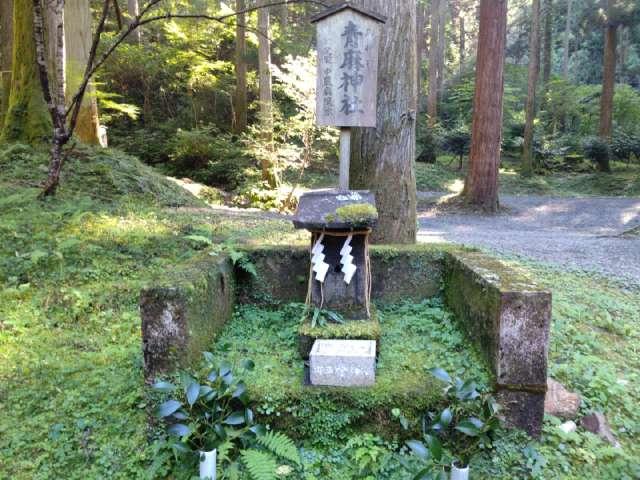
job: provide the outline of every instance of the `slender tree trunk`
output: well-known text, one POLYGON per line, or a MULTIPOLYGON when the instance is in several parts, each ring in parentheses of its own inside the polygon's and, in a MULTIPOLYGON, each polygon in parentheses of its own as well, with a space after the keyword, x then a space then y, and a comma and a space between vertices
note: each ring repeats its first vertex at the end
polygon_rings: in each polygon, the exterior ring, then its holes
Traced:
POLYGON ((43 97, 37 69, 34 36, 33 0, 14 0, 13 47, 11 86, 7 113, 2 134, 3 139, 7 141, 21 141, 31 143, 41 142, 47 138, 51 131, 51 124, 46 104, 43 97))
POLYGON ((414 243, 416 239, 416 182, 414 169, 416 114, 417 103, 415 30, 416 0, 368 0, 364 2, 360 0, 360 5, 386 16, 388 21, 383 27, 380 50, 378 82, 377 128, 354 129, 352 139, 351 188, 371 189, 375 194, 379 215, 379 223, 373 234, 374 241, 380 243, 414 243))
MULTIPOLYGON (((66 26, 67 66, 67 100, 71 101, 71 96, 77 91, 83 79, 89 56, 92 40, 91 15, 89 3, 85 0, 66 0, 65 9, 66 26)), ((91 82, 87 88, 79 113, 75 134, 78 139, 84 143, 96 145, 100 145, 100 127, 95 87, 91 82)))
POLYGON ((565 80, 568 80, 569 73, 570 43, 571 26, 572 14, 572 0, 567 0, 567 6, 566 19, 564 39, 563 58, 563 76, 565 80))
POLYGON ((426 20, 427 15, 425 6, 417 6, 417 13, 416 28, 417 58, 416 67, 417 77, 418 99, 418 105, 421 105, 420 99, 422 91, 423 75, 422 64, 427 45, 426 42, 427 41, 425 32, 426 28, 426 20))
MULTIPOLYGON (((262 179, 268 183, 271 188, 278 186, 278 180, 273 158, 272 154, 273 144, 273 118, 271 56, 270 41, 270 17, 269 8, 264 8, 258 9, 259 73, 260 107, 260 119, 262 132, 265 142, 267 142, 269 152, 262 156, 262 179)), ((267 5, 270 0, 261 0, 261 5, 267 5)))
POLYGON ((605 28, 605 32, 603 73, 602 92, 600 106, 600 111, 599 134, 603 139, 610 139, 612 131, 613 103, 615 84, 617 33, 617 25, 608 23, 605 28))
POLYGON ((459 76, 462 77, 464 70, 466 41, 465 22, 464 16, 461 14, 459 18, 459 76))
MULTIPOLYGON (((135 17, 139 15, 139 0, 128 0, 128 7, 129 25, 135 17)), ((140 44, 142 39, 142 28, 138 28, 131 33, 130 41, 140 44)))
POLYGON ((544 0, 544 34, 543 65, 543 91, 542 100, 543 104, 546 104, 546 97, 549 87, 549 83, 551 78, 553 47, 552 49, 553 35, 553 22, 552 24, 553 16, 553 0, 544 0))
POLYGON ((437 91, 438 99, 441 98, 444 86, 445 68, 446 29, 446 27, 448 4, 448 0, 440 0, 438 16, 438 38, 437 45, 438 49, 437 56, 437 91))
POLYGON ((506 40, 507 18, 507 0, 480 0, 480 22, 478 39, 475 94, 469 171, 466 180, 463 195, 467 203, 484 209, 489 212, 495 212, 499 207, 498 190, 498 174, 499 170, 503 111, 502 105, 504 86, 504 56, 506 40))
POLYGON ((11 83, 12 58, 13 40, 13 0, 0 0, 0 132, 2 132, 4 122, 4 118, 8 107, 11 83))
POLYGON ((528 175, 533 174, 534 164, 533 144, 534 128, 534 122, 536 115, 536 93, 540 67, 540 0, 532 0, 532 20, 529 45, 528 90, 525 111, 525 123, 522 159, 523 174, 528 175))
POLYGON ((437 123, 438 101, 438 54, 439 50, 438 43, 440 37, 438 29, 440 24, 439 19, 440 6, 443 0, 433 0, 431 4, 430 14, 429 43, 428 81, 427 113, 428 119, 428 124, 431 128, 437 123))
MULTIPOLYGON (((245 29, 246 15, 242 13, 236 17, 236 34, 235 57, 236 88, 234 99, 234 124, 233 128, 235 133, 241 133, 247 128, 247 67, 246 56, 247 52, 246 45, 246 34, 245 29)), ((245 0, 236 0, 236 11, 243 11, 246 7, 245 0)))

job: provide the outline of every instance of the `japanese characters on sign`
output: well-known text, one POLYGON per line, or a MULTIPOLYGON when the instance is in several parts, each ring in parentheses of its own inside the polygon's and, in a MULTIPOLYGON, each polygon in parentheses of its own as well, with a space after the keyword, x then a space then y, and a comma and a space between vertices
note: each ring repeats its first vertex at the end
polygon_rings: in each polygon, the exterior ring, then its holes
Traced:
POLYGON ((317 124, 321 126, 362 127, 376 127, 377 78, 378 62, 378 46, 380 35, 380 22, 349 9, 345 9, 318 22, 318 69, 317 92, 317 124))

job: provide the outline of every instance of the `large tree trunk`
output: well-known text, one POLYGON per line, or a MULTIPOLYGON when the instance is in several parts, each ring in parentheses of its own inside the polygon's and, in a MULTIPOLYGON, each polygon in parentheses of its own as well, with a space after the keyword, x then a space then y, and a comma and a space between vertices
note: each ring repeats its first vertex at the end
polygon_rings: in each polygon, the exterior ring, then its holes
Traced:
MULTIPOLYGON (((272 81, 271 61, 270 38, 270 17, 269 8, 265 7, 258 10, 258 26, 259 58, 260 122, 264 141, 268 144, 267 154, 263 154, 261 159, 262 167, 262 179, 269 184, 270 188, 278 186, 278 179, 271 153, 273 140, 272 81)), ((261 0, 261 5, 268 5, 270 0, 261 0)))
POLYGON ((523 174, 528 175, 533 174, 534 164, 533 146, 534 126, 534 122, 536 115, 536 92, 540 66, 540 0, 533 0, 532 5, 532 20, 529 45, 528 90, 525 109, 525 123, 522 159, 523 174))
POLYGON ((569 66, 570 50, 569 52, 570 46, 571 23, 572 9, 572 0, 567 0, 567 6, 566 19, 564 39, 563 54, 563 76, 565 80, 568 80, 569 66))
MULTIPOLYGON (((89 57, 92 40, 91 15, 89 3, 85 0, 66 0, 65 9, 65 29, 67 56, 67 85, 66 89, 68 104, 82 82, 89 57)), ((75 133, 76 137, 84 143, 98 145, 100 144, 100 127, 96 94, 94 84, 90 83, 87 88, 79 113, 75 133)))
POLYGON ((5 115, 8 108, 8 104, 11 84, 11 74, 13 39, 13 0, 0 0, 0 132, 2 131, 5 115))
POLYGON ((603 71, 602 92, 600 106, 600 111, 599 134, 603 139, 610 139, 612 130, 613 103, 615 84, 616 58, 617 34, 617 25, 612 23, 607 23, 605 29, 604 54, 603 71))
POLYGON ((29 143, 40 142, 49 137, 51 130, 51 123, 38 76, 36 61, 34 35, 33 4, 32 0, 14 0, 13 46, 12 72, 10 96, 2 136, 5 141, 21 141, 29 143))
POLYGON ((438 89, 438 56, 439 48, 438 43, 440 36, 438 31, 440 23, 439 20, 440 5, 445 0, 432 0, 429 18, 430 18, 429 39, 428 83, 427 111, 428 124, 431 128, 437 123, 438 89))
MULTIPOLYGON (((241 133, 247 128, 247 88, 246 35, 245 28, 246 16, 243 12, 236 16, 236 30, 235 63, 236 85, 234 99, 234 132, 241 133)), ((236 11, 242 11, 246 8, 245 0, 236 0, 236 11)))
POLYGON ((504 84, 504 57, 506 38, 507 14, 507 0, 480 0, 480 23, 478 39, 475 94, 469 171, 465 183, 463 195, 467 203, 494 213, 499 207, 498 190, 498 174, 499 170, 503 111, 502 107, 504 84))
POLYGON ((388 22, 384 25, 381 39, 378 81, 377 128, 354 129, 352 141, 351 188, 371 189, 375 194, 379 213, 379 223, 373 234, 374 241, 381 243, 414 243, 416 239, 416 183, 414 170, 416 113, 417 104, 415 31, 416 5, 415 0, 360 0, 360 5, 386 16, 388 22))
MULTIPOLYGON (((129 25, 133 20, 133 19, 139 15, 139 4, 138 0, 128 0, 128 7, 129 25)), ((131 41, 140 44, 142 37, 142 29, 137 27, 132 33, 130 37, 131 41)))

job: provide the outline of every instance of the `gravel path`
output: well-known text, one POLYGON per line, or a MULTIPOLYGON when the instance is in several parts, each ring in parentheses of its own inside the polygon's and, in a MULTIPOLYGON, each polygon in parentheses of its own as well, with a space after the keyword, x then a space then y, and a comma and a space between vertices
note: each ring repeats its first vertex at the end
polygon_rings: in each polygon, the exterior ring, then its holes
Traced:
MULTIPOLYGON (((607 197, 559 198, 536 196, 501 196, 501 203, 508 208, 508 212, 495 216, 488 216, 454 213, 439 213, 432 207, 421 208, 419 212, 419 242, 447 241, 486 248, 503 254, 519 256, 535 260, 603 274, 640 286, 640 235, 621 237, 620 234, 640 225, 640 198, 611 198, 607 197)), ((421 200, 438 197, 428 193, 420 193, 421 200)))

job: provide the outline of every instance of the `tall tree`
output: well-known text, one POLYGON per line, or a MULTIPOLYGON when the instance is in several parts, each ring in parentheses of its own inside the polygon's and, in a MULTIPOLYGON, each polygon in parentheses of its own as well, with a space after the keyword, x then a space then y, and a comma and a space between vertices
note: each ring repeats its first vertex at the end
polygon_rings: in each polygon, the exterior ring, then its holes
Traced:
POLYGON ((379 214, 379 223, 373 234, 374 241, 381 243, 414 243, 416 239, 416 183, 414 167, 417 96, 416 72, 416 44, 415 37, 416 0, 359 0, 360 5, 387 17, 387 23, 383 26, 380 48, 378 83, 377 128, 354 129, 352 141, 351 170, 351 188, 363 188, 375 191, 379 214))
POLYGON ((531 28, 530 32, 529 49, 528 86, 528 90, 525 109, 525 124, 522 158, 523 174, 528 175, 533 174, 534 164, 533 146, 534 126, 534 122, 536 115, 536 93, 540 67, 540 0, 533 0, 532 5, 531 28))
POLYGON ((567 0, 567 7, 565 23, 565 30, 563 42, 564 42, 563 49, 563 76, 565 80, 568 80, 569 69, 570 47, 570 40, 572 21, 572 0, 567 0))
POLYGON ((429 34, 428 88, 427 108, 428 124, 431 128, 437 123, 438 101, 438 70, 439 62, 438 58, 439 48, 438 44, 440 37, 439 32, 441 3, 445 0, 432 0, 429 17, 430 21, 429 34))
MULTIPOLYGON (((127 8, 129 19, 129 24, 131 24, 135 18, 139 15, 139 4, 138 0, 128 0, 127 8)), ((131 34, 131 41, 137 43, 141 43, 142 37, 142 29, 137 27, 131 34)))
POLYGON ((262 179, 269 184, 270 187, 276 187, 278 183, 277 171, 276 173, 272 152, 273 134, 273 112, 272 89, 272 80, 270 34, 270 14, 268 6, 270 0, 260 0, 263 7, 258 10, 259 73, 259 92, 260 114, 261 131, 268 146, 266 153, 262 155, 261 161, 262 165, 262 179))
POLYGON ((14 0, 13 44, 11 86, 7 111, 2 132, 2 138, 7 141, 40 142, 50 134, 51 124, 38 76, 34 36, 33 5, 32 0, 14 0))
POLYGON ((0 132, 2 131, 5 115, 8 105, 11 83, 12 50, 13 46, 13 0, 0 1, 0 132))
POLYGON ((544 34, 543 63, 543 76, 542 74, 544 93, 546 94, 549 84, 551 76, 553 48, 552 49, 553 37, 553 0, 544 0, 544 6, 543 10, 544 20, 544 34))
POLYGON ((499 169, 503 110, 502 106, 504 86, 504 68, 507 21, 507 0, 481 0, 479 14, 480 19, 477 52, 475 93, 472 129, 472 141, 469 160, 470 164, 463 193, 466 202, 489 212, 494 212, 499 208, 498 187, 498 173, 499 169))
POLYGON ((426 25, 427 19, 427 13, 426 4, 418 3, 417 7, 416 30, 417 58, 416 66, 417 76, 418 98, 418 105, 421 106, 420 98, 422 92, 423 68, 423 61, 427 47, 426 25))
POLYGON ((247 52, 246 45, 246 33, 245 28, 246 16, 244 12, 246 7, 245 0, 236 0, 236 11, 240 12, 236 18, 235 68, 236 80, 236 85, 234 97, 234 132, 239 133, 243 132, 247 126, 247 65, 246 56, 247 52))
MULTIPOLYGON (((75 93, 83 80, 86 67, 89 58, 92 41, 92 33, 90 3, 85 0, 66 0, 64 13, 65 17, 66 57, 67 83, 66 88, 68 103, 71 99, 70 97, 75 93)), ((91 81, 88 86, 79 113, 75 134, 78 139, 84 143, 98 145, 100 141, 100 127, 95 87, 91 81)))
POLYGON ((613 9, 615 0, 607 0, 607 4, 604 31, 604 56, 603 65, 602 92, 600 104, 599 135, 605 139, 610 139, 612 131, 613 111, 613 101, 615 85, 616 58, 617 38, 618 24, 613 15, 613 9))

